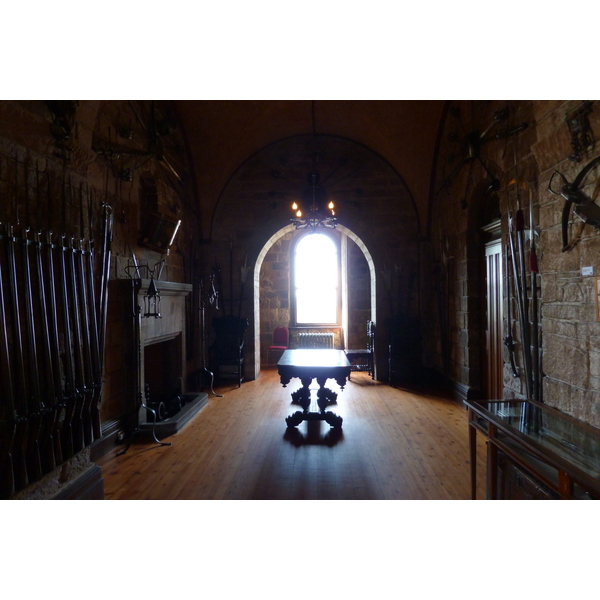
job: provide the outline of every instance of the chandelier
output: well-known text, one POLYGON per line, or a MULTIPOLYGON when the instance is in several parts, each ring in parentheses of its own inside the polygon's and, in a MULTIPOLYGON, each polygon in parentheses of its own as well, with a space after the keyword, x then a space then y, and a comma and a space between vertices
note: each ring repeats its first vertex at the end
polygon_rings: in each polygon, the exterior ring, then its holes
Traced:
POLYGON ((294 201, 291 207, 295 215, 291 220, 296 229, 303 229, 309 227, 314 229, 319 226, 332 229, 336 227, 337 223, 333 201, 327 202, 327 194, 325 189, 320 182, 320 175, 316 170, 316 153, 314 145, 316 137, 315 118, 315 110, 314 101, 312 101, 313 158, 313 169, 309 173, 307 178, 308 186, 302 194, 302 198, 298 201, 294 201))
POLYGON ((309 227, 314 228, 321 226, 328 228, 335 228, 337 224, 337 219, 335 218, 334 203, 331 201, 327 204, 326 191, 320 184, 320 177, 319 173, 313 170, 308 174, 308 178, 309 187, 304 191, 300 205, 295 200, 292 205, 292 210, 295 211, 295 215, 291 220, 297 230, 309 227), (303 213, 302 206, 311 207, 303 213))

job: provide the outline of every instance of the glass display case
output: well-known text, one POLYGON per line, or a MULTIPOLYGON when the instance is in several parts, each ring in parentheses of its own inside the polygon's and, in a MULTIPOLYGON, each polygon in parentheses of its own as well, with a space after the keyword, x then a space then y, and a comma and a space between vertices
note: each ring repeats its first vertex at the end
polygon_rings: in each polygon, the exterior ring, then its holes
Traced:
POLYGON ((475 467, 477 430, 488 438, 487 477, 487 499, 600 499, 600 430, 547 405, 527 400, 495 400, 491 401, 465 401, 469 414, 469 439, 471 470, 472 498, 475 498, 476 471, 475 467))

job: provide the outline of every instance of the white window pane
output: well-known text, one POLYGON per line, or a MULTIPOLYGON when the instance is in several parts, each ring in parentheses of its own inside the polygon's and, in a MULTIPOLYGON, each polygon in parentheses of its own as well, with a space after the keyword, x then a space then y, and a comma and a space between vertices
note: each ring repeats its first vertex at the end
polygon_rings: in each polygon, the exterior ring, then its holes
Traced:
POLYGON ((337 303, 337 289, 327 289, 310 288, 306 289, 296 289, 297 313, 297 321, 300 323, 335 323, 337 320, 337 313, 336 309, 337 303))
POLYGON ((322 234, 311 234, 304 237, 298 244, 296 249, 295 282, 297 287, 306 287, 310 285, 323 285, 321 284, 335 285, 337 281, 337 254, 335 245, 329 237, 322 234))
POLYGON ((337 261, 329 255, 318 256, 311 260, 306 260, 304 256, 299 256, 296 262, 296 279, 296 287, 325 286, 329 287, 337 285, 337 261))
POLYGON ((296 292, 296 319, 298 323, 337 323, 337 307, 338 295, 337 291, 338 271, 337 249, 335 244, 329 236, 322 234, 312 233, 303 237, 296 246, 294 272, 294 280, 296 292))

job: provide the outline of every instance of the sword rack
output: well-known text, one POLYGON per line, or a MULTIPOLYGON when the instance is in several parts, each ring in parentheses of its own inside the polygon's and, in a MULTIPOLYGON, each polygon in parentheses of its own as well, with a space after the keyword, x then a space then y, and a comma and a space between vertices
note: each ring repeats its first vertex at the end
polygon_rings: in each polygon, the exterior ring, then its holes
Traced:
POLYGON ((51 162, 43 159, 44 171, 29 157, 0 155, 0 390, 0 498, 8 498, 57 468, 101 437, 99 406, 102 385, 108 273, 112 232, 112 210, 107 197, 81 183, 74 183, 59 166, 53 173, 51 162))

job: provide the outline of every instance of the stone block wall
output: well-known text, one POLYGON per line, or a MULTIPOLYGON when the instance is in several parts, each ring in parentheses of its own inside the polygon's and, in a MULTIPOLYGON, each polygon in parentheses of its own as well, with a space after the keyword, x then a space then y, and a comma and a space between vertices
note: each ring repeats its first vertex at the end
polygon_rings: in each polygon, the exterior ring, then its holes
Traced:
MULTIPOLYGON (((561 225, 564 199, 548 190, 551 178, 554 191, 563 184, 556 170, 572 182, 582 168, 598 155, 598 144, 585 147, 576 161, 571 134, 565 120, 572 110, 582 105, 580 101, 487 102, 449 103, 440 139, 431 209, 431 224, 423 268, 426 291, 423 312, 430 320, 425 326, 425 362, 445 374, 465 394, 486 394, 483 368, 485 364, 485 272, 482 268, 481 251, 486 238, 481 228, 495 218, 500 218, 503 259, 503 335, 512 334, 519 377, 513 378, 505 351, 504 397, 526 397, 522 340, 515 297, 512 270, 506 260, 508 243, 509 217, 514 219, 519 205, 524 209, 526 230, 530 228, 530 209, 533 215, 539 272, 537 276, 542 400, 595 426, 600 426, 600 324, 597 320, 595 277, 600 276, 600 232, 571 214, 569 235, 577 241, 567 252, 562 250, 561 225), (493 122, 498 111, 506 107, 508 111, 508 124, 497 123, 491 132, 500 134, 474 148, 465 144, 459 119, 480 131, 493 122), (495 191, 481 193, 494 179, 498 179, 495 191), (527 127, 503 137, 501 133, 516 129, 525 122, 527 127), (583 275, 583 267, 592 267, 594 275, 583 275), (475 160, 468 160, 468 151, 474 152, 475 160), (507 285, 511 291, 509 300, 506 295, 507 285), (509 303, 512 320, 507 319, 509 303)), ((592 140, 600 136, 600 108, 595 101, 587 117, 592 140)), ((595 198, 600 180, 600 168, 595 168, 588 174, 584 190, 588 196, 595 198)), ((528 302, 531 329, 533 308, 530 274, 527 268, 528 302)), ((529 257, 529 244, 526 240, 526 263, 529 257)))
POLYGON ((262 265, 260 277, 260 316, 261 330, 260 334, 261 356, 261 364, 269 364, 269 347, 272 343, 272 338, 275 328, 281 326, 290 327, 290 248, 294 233, 289 233, 274 243, 266 255, 262 265))
MULTIPOLYGON (((543 332, 543 401, 600 428, 600 382, 599 375, 600 324, 597 320, 595 278, 600 276, 600 233, 590 225, 582 226, 580 219, 572 214, 569 232, 571 239, 580 235, 580 241, 570 250, 562 252, 561 221, 564 199, 550 192, 549 185, 556 170, 562 173, 569 181, 573 181, 582 168, 598 155, 598 145, 587 147, 578 160, 569 159, 574 154, 568 127, 565 121, 568 114, 582 105, 580 101, 554 102, 535 102, 537 141, 531 148, 539 167, 539 218, 540 246, 539 261, 541 285, 541 324, 543 332), (583 267, 592 267, 593 275, 583 275, 583 267)), ((600 108, 595 101, 587 118, 593 140, 600 136, 600 108)), ((600 181, 600 169, 594 168, 584 182, 584 192, 595 199, 600 181)), ((563 182, 555 175, 551 187, 556 191, 563 182)))
POLYGON ((348 348, 366 348, 367 334, 367 321, 371 319, 371 292, 369 266, 363 253, 354 242, 348 239, 348 261, 347 274, 348 296, 348 328, 346 344, 348 348))

